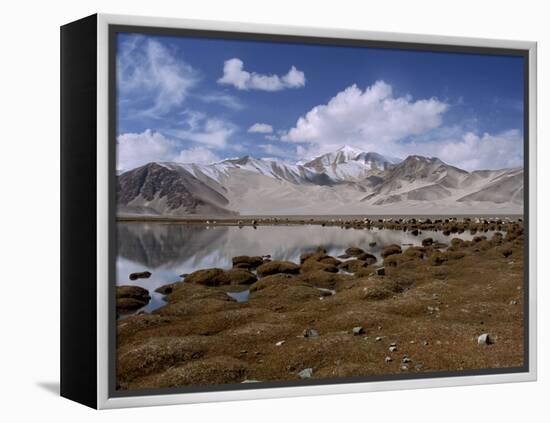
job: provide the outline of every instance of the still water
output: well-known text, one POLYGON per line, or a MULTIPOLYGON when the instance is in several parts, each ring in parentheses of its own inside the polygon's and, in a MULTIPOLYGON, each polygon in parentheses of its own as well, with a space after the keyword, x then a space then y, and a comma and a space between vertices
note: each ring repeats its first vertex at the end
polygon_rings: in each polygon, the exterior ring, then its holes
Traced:
MULTIPOLYGON (((116 269, 118 285, 137 285, 148 289, 152 297, 150 303, 141 310, 149 312, 164 304, 163 296, 154 292, 157 287, 183 279, 179 275, 191 273, 196 270, 215 267, 228 269, 232 267, 232 257, 242 255, 271 255, 272 260, 287 260, 299 263, 300 254, 321 247, 326 249, 329 255, 336 256, 343 254, 345 249, 351 246, 357 246, 379 257, 381 248, 389 244, 408 245, 421 245, 422 239, 430 237, 437 241, 449 243, 452 238, 457 237, 468 240, 474 236, 467 232, 445 236, 442 232, 424 231, 418 236, 400 230, 372 229, 346 229, 334 226, 324 227, 317 225, 261 226, 255 229, 251 227, 223 226, 208 226, 162 223, 149 223, 121 222, 117 224, 118 250, 116 269), (128 274, 149 270, 153 275, 148 279, 139 279, 131 282, 128 274), (371 242, 376 242, 375 247, 368 247, 371 242)), ((231 295, 238 301, 243 300, 246 293, 237 294, 231 295)))

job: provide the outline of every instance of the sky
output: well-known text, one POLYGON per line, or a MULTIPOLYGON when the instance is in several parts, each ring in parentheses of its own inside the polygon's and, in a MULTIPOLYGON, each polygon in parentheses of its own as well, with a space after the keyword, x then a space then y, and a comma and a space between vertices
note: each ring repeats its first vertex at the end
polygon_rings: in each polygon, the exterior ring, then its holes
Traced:
POLYGON ((523 65, 521 57, 335 46, 119 33, 117 40, 117 170, 128 170, 153 161, 173 161, 187 163, 210 163, 246 155, 295 163, 335 150, 345 145, 403 159, 412 154, 434 157, 466 170, 497 169, 523 166, 523 65))

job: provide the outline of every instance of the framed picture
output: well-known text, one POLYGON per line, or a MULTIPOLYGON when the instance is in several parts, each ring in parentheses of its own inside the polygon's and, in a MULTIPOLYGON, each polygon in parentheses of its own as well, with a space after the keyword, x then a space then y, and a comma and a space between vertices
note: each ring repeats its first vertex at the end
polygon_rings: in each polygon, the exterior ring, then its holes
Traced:
POLYGON ((61 187, 62 191, 61 360, 61 395, 92 407, 106 408, 523 381, 536 379, 536 43, 107 15, 97 14, 61 27, 61 187))

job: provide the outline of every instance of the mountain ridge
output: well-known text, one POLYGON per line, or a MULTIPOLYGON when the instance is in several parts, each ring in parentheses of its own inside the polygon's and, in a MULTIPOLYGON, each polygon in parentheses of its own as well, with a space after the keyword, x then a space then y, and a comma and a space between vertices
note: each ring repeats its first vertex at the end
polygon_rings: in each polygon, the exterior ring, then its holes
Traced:
POLYGON ((523 206, 523 169, 481 170, 470 172, 448 164, 436 157, 413 155, 401 160, 345 146, 324 154, 302 164, 290 164, 272 159, 259 159, 247 155, 206 165, 193 163, 155 162, 124 172, 118 176, 118 214, 149 214, 170 216, 256 214, 377 214, 408 210, 418 213, 455 213, 459 211, 485 212, 495 210, 505 212, 521 213, 523 206))

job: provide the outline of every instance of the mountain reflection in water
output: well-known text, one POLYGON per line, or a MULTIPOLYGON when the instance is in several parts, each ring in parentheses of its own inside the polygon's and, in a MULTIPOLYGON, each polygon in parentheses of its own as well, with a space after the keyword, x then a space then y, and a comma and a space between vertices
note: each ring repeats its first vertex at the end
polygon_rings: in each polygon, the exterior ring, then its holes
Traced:
POLYGON ((143 310, 148 311, 154 310, 163 304, 162 295, 153 292, 157 287, 180 280, 180 275, 190 273, 196 270, 215 267, 224 268, 232 268, 232 257, 242 255, 271 255, 272 260, 287 260, 299 263, 300 254, 321 247, 326 249, 329 255, 336 256, 343 254, 345 249, 351 246, 357 246, 379 257, 380 249, 388 244, 411 245, 421 245, 422 239, 430 237, 437 241, 449 243, 452 238, 457 237, 467 240, 474 236, 467 232, 445 236, 442 232, 424 231, 417 236, 399 230, 375 229, 346 229, 335 226, 303 225, 243 227, 231 226, 210 226, 163 223, 151 223, 119 222, 117 226, 118 254, 116 268, 117 285, 129 284, 142 286, 151 292, 152 300, 143 310), (152 272, 150 279, 129 280, 129 274, 145 270, 152 272), (376 242, 375 247, 368 247, 371 242, 376 242))

